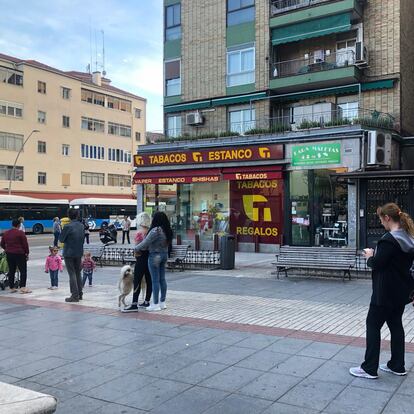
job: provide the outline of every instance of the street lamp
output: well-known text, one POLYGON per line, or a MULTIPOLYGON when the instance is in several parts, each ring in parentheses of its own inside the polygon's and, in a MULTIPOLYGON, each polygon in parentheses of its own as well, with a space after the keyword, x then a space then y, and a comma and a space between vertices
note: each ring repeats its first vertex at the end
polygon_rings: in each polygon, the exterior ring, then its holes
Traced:
POLYGON ((32 130, 28 137, 26 138, 21 147, 16 157, 11 173, 9 181, 8 190, 8 195, 11 195, 11 190, 12 180, 15 175, 15 171, 17 162, 20 155, 25 145, 32 135, 33 133, 37 133, 40 132, 39 130, 35 129, 36 130, 32 130))

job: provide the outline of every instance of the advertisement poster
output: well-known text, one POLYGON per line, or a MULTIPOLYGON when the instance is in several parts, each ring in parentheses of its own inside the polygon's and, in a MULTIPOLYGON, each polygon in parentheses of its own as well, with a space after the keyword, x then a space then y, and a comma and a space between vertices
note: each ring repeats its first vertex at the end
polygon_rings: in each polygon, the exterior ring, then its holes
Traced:
POLYGON ((252 180, 230 181, 230 233, 238 236, 239 242, 254 242, 257 236, 259 243, 281 243, 282 228, 283 222, 283 180, 279 179, 272 180, 252 180))

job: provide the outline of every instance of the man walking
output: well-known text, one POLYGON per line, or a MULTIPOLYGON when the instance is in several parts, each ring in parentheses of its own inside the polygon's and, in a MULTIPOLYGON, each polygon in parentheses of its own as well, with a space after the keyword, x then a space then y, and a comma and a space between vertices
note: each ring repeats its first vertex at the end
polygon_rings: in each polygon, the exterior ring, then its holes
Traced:
POLYGON ((84 233, 84 225, 79 220, 79 211, 75 209, 68 209, 68 216, 71 221, 63 227, 62 231, 59 238, 60 242, 64 243, 63 252, 64 261, 69 275, 69 279, 71 296, 65 299, 66 302, 79 302, 82 298, 83 294, 82 290, 81 267, 81 260, 83 255, 84 233))
POLYGON ((1 247, 5 250, 9 269, 8 276, 9 285, 11 293, 18 292, 15 288, 15 278, 16 268, 18 267, 20 274, 20 293, 32 293, 26 286, 27 276, 27 262, 29 255, 29 247, 25 233, 19 229, 21 222, 18 218, 12 221, 12 228, 4 233, 0 243, 1 247))
POLYGON ((125 242, 125 236, 127 237, 127 241, 129 245, 130 243, 130 234, 131 222, 128 216, 124 216, 124 220, 122 222, 122 244, 126 243, 125 242))

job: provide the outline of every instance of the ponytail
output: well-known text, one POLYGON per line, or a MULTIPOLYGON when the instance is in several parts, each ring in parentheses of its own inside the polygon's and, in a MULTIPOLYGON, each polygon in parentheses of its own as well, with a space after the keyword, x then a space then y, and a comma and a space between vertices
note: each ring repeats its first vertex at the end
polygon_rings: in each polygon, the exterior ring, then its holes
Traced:
POLYGON ((400 220, 401 228, 403 229, 409 234, 413 237, 414 237, 414 223, 412 219, 407 213, 403 212, 401 212, 400 216, 400 220))
POLYGON ((378 208, 377 211, 378 216, 388 216, 395 222, 400 223, 401 228, 407 232, 410 236, 414 237, 414 223, 410 215, 405 212, 401 211, 400 207, 394 203, 388 203, 383 206, 378 208))

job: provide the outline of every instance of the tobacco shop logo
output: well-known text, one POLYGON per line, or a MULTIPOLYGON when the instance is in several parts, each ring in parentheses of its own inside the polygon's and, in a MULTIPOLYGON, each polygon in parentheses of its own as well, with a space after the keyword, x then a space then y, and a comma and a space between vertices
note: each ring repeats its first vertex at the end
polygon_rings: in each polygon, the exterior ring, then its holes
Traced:
POLYGON ((261 217, 260 211, 264 212, 263 213, 263 222, 271 222, 272 220, 271 209, 268 207, 266 207, 262 204, 270 202, 267 198, 261 195, 243 195, 243 201, 244 211, 247 217, 248 217, 255 222, 260 221, 260 215, 261 217), (259 203, 261 204, 255 207, 259 203))
POLYGON ((202 162, 203 160, 202 154, 199 152, 194 152, 192 153, 193 161, 196 162, 202 162))
POLYGON ((269 148, 267 147, 259 147, 259 156, 264 159, 267 159, 271 157, 271 153, 269 148))
POLYGON ((135 155, 135 164, 138 165, 143 165, 144 163, 143 157, 138 155, 135 155))

